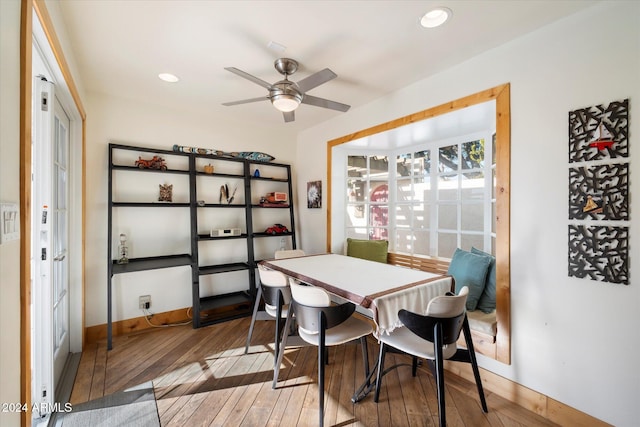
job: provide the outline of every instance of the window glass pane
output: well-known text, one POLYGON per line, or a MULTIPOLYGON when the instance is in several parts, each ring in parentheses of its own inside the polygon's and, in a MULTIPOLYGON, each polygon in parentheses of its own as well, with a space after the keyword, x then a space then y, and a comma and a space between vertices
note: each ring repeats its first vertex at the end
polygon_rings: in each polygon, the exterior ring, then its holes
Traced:
MULTIPOLYGON (((63 167, 67 167, 67 146, 66 148, 67 134, 66 136, 67 131, 64 127, 60 125, 59 128, 59 133, 58 131, 55 143, 56 157, 57 162, 63 167)), ((57 117, 55 122, 58 123, 57 117)))
POLYGON ((438 191, 437 195, 439 200, 458 200, 458 174, 452 175, 443 175, 438 177, 438 191))
POLYGON ((496 136, 495 132, 492 136, 492 165, 495 166, 496 162, 496 136))
POLYGON ((365 189, 366 183, 364 180, 352 178, 348 178, 347 183, 347 200, 350 202, 360 202, 364 201, 365 193, 366 195, 365 189))
POLYGON ((369 238, 371 240, 388 240, 388 230, 385 228, 373 228, 370 233, 369 238))
POLYGON ((457 230, 457 205, 438 205, 438 229, 457 230))
POLYGON ((401 228, 404 227, 410 227, 412 223, 413 210, 415 209, 414 204, 396 204, 395 209, 395 220, 396 226, 401 228))
POLYGON ((347 205, 347 226, 365 226, 366 222, 364 213, 365 211, 365 205, 361 204, 356 205, 347 205))
POLYGON ((412 189, 411 180, 407 178, 401 178, 396 181, 396 198, 398 202, 410 201, 414 199, 414 195, 412 189))
POLYGON ((414 175, 420 175, 424 177, 428 176, 430 174, 431 166, 430 150, 426 150, 422 151, 414 152, 414 175))
POLYGON ((413 249, 413 253, 419 255, 423 255, 430 256, 430 232, 425 230, 422 231, 415 231, 414 234, 413 249))
POLYGON ((346 237, 349 238, 359 239, 363 239, 367 240, 369 237, 367 231, 367 229, 363 227, 359 227, 361 228, 347 228, 346 233, 346 237))
POLYGON ((411 230, 406 228, 402 228, 400 229, 396 229, 395 238, 395 242, 394 251, 398 252, 407 253, 413 253, 413 234, 411 230))
MULTIPOLYGON (((368 160, 369 162, 369 171, 368 176, 372 183, 375 182, 381 182, 385 183, 388 181, 389 173, 389 164, 388 157, 384 156, 370 156, 368 160)), ((377 185, 372 184, 371 187, 375 187, 377 185)))
POLYGON ((55 165, 55 172, 57 176, 57 185, 56 189, 57 197, 57 204, 56 209, 66 209, 66 201, 67 197, 66 193, 67 185, 66 181, 67 181, 66 171, 55 165))
POLYGON ((430 204, 417 204, 413 206, 413 220, 414 228, 419 229, 427 229, 431 228, 430 225, 430 204))
POLYGON ((450 145, 452 146, 440 147, 439 150, 439 172, 446 172, 457 171, 459 162, 458 157, 458 145, 450 145))
POLYGON ((417 177, 419 178, 415 178, 414 187, 414 200, 419 201, 429 201, 431 196, 430 197, 431 184, 428 176, 426 181, 421 177, 417 177))
POLYGON ((462 169, 471 169, 482 168, 484 165, 484 139, 480 140, 462 143, 462 156, 462 169))
POLYGON ((438 232, 438 253, 435 255, 439 257, 451 258, 454 252, 457 247, 457 235, 453 233, 446 233, 438 232))
POLYGON ((397 155, 396 160, 396 178, 398 179, 410 177, 413 173, 412 170, 412 165, 413 161, 410 153, 403 154, 397 155))
POLYGON ((467 173, 463 174, 462 184, 461 189, 461 200, 467 201, 472 200, 476 200, 480 201, 484 200, 484 173, 480 171, 481 172, 467 173))
POLYGON ((469 250, 473 247, 483 250, 484 244, 484 237, 481 235, 461 234, 461 247, 467 250, 469 250))
POLYGON ((384 183, 379 182, 375 183, 372 180, 371 184, 371 188, 370 201, 373 203, 387 203, 389 198, 388 186, 386 182, 384 183))
POLYGON ((461 229, 468 231, 482 231, 484 228, 484 205, 477 203, 479 204, 463 204, 461 207, 461 229))
POLYGON ((367 225, 374 226, 388 226, 388 205, 371 205, 369 213, 369 224, 367 225))

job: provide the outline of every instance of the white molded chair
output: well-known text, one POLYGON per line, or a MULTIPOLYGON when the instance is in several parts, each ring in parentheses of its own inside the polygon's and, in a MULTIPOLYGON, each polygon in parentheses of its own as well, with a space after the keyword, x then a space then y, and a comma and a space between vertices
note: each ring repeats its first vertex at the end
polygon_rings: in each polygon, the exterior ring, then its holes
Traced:
MULTIPOLYGON (((331 298, 323 288, 301 285, 291 281, 290 285, 292 296, 292 309, 295 314, 298 325, 298 332, 303 341, 318 347, 319 418, 319 425, 323 426, 324 412, 324 382, 326 358, 326 347, 338 345, 360 339, 362 348, 366 379, 369 375, 369 368, 366 338, 374 329, 370 323, 351 316, 355 311, 355 305, 349 302, 338 305, 331 305, 331 298)), ((283 351, 279 354, 274 379, 274 386, 277 379, 283 351)))
MULTIPOLYGON (((266 269, 259 265, 258 270, 261 284, 258 288, 251 321, 245 348, 245 354, 249 353, 248 352, 256 320, 276 320, 275 358, 277 361, 277 353, 280 340, 278 338, 281 328, 280 320, 286 318, 288 305, 292 296, 288 287, 287 277, 281 272, 266 269), (269 292, 273 287, 280 288, 283 298, 283 307, 279 316, 277 312, 278 308, 278 297, 276 292, 269 292), (260 313, 259 308, 261 300, 265 301, 265 311, 260 313)), ((286 250, 276 251, 275 258, 280 259, 296 257, 305 255, 304 251, 298 249, 294 250, 286 250)))
POLYGON ((301 257, 306 255, 304 251, 300 249, 294 249, 290 250, 279 250, 275 252, 275 259, 281 259, 297 257, 301 257))
POLYGON ((465 309, 468 292, 468 287, 464 286, 457 295, 449 294, 432 299, 427 308, 427 314, 423 316, 404 310, 399 311, 399 317, 405 327, 397 328, 388 335, 380 335, 380 350, 374 402, 378 402, 379 398, 382 376, 398 365, 384 370, 384 359, 389 346, 413 356, 413 376, 416 376, 418 358, 426 359, 436 380, 440 426, 444 427, 446 423, 444 378, 444 359, 455 361, 471 363, 483 411, 488 412, 465 309), (456 344, 461 331, 463 330, 467 349, 459 349, 456 344))

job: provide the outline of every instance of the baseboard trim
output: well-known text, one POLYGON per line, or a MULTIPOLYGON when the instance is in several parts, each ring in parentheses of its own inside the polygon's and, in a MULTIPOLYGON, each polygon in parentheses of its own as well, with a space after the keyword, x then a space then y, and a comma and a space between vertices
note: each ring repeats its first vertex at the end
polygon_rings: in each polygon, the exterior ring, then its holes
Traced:
MULTIPOLYGON (((480 367, 480 372, 484 389, 498 395, 559 425, 599 427, 611 427, 611 425, 549 397, 480 367)), ((475 381, 470 364, 445 361, 445 369, 475 384, 475 381)))

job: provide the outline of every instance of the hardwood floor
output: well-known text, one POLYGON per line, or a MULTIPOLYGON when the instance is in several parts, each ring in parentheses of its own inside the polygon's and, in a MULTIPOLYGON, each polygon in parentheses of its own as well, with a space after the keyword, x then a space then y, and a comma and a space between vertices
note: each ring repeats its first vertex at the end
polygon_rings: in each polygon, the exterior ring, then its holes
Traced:
MULTIPOLYGON (((318 422, 317 347, 287 348, 277 390, 272 390, 273 362, 272 338, 274 322, 257 321, 249 354, 243 354, 250 318, 244 318, 194 330, 189 326, 172 327, 115 338, 113 349, 107 353, 105 340, 89 346, 83 353, 70 401, 75 405, 149 381, 153 381, 162 426, 315 426, 318 422)), ((354 405, 350 398, 363 377, 362 357, 359 345, 346 345, 330 348, 330 363, 326 369, 325 426, 429 426, 438 424, 437 403, 434 378, 426 367, 420 367, 417 377, 413 378, 409 367, 401 367, 384 376, 379 404, 373 403, 373 393, 354 405)), ((552 426, 557 425, 490 392, 485 391, 489 411, 486 415, 481 410, 475 385, 447 371, 446 376, 447 421, 449 426, 552 426)), ((386 364, 410 362, 409 356, 388 354, 386 364)), ((369 342, 369 356, 372 367, 379 347, 372 337, 369 342)))

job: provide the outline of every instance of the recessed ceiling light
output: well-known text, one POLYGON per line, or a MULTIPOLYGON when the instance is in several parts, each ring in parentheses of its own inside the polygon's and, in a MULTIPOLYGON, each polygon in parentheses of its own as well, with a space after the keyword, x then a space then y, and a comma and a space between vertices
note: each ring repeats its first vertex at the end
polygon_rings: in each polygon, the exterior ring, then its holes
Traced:
POLYGON ((179 78, 176 76, 172 74, 168 73, 160 73, 158 76, 160 79, 166 82, 174 83, 179 81, 179 78))
POLYGON ((420 23, 423 27, 428 28, 434 28, 439 26, 445 23, 452 15, 452 11, 445 7, 438 7, 428 12, 421 18, 420 23))

